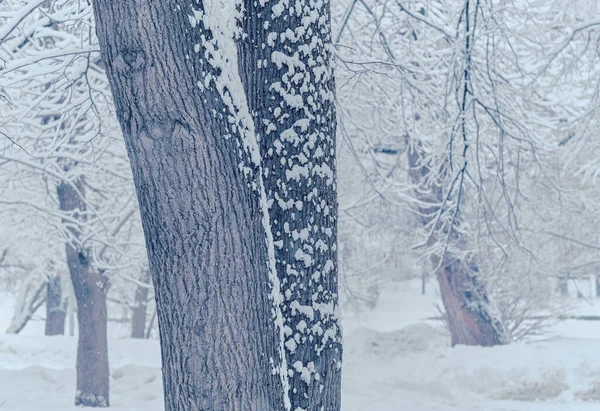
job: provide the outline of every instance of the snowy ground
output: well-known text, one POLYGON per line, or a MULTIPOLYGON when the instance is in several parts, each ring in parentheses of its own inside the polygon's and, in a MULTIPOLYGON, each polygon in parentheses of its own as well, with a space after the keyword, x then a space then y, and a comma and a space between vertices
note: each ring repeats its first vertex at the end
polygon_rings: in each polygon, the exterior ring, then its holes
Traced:
MULTIPOLYGON (((345 334, 345 349, 343 391, 343 411, 437 411, 514 411, 520 410, 545 411, 571 411, 600 410, 600 321, 571 321, 560 324, 548 338, 539 341, 494 348, 468 347, 449 348, 448 339, 435 323, 423 319, 436 314, 434 305, 438 300, 433 296, 420 296, 416 287, 406 290, 389 291, 383 295, 377 309, 361 317, 347 314, 344 320, 345 334)), ((39 411, 77 410, 72 404, 75 382, 74 369, 76 342, 72 337, 39 337, 43 327, 33 322, 20 336, 0 335, 0 411, 39 411)), ((156 341, 121 339, 112 339, 109 346, 111 365, 111 408, 115 410, 162 410, 159 348, 156 341)), ((10 299, 5 299, 0 305, 0 329, 5 329, 10 311, 10 299)), ((600 314, 600 305, 589 305, 585 307, 586 313, 600 314)))

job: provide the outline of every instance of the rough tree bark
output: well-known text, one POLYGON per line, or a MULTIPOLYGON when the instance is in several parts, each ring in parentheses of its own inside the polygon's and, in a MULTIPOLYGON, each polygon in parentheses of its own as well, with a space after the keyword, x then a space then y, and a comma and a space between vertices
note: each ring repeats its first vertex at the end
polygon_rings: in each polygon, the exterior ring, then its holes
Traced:
POLYGON ((216 3, 175 1, 168 4, 159 2, 94 0, 98 36, 130 160, 139 201, 156 298, 162 354, 166 410, 339 410, 341 340, 337 324, 335 154, 334 138, 333 87, 327 46, 329 25, 328 2, 284 9, 276 2, 216 3), (279 47, 287 53, 301 52, 297 72, 306 76, 305 84, 293 84, 285 58, 271 43, 257 46, 269 24, 279 33, 298 33, 298 40, 279 47), (241 13, 238 30, 226 25, 237 15, 241 13), (257 67, 264 67, 259 80, 253 79, 257 67), (273 202, 288 202, 292 207, 275 207, 273 202), (270 121, 282 113, 281 122, 270 121), (309 166, 303 159, 314 157, 309 166))
MULTIPOLYGON (((134 304, 132 310, 132 328, 131 337, 141 339, 145 338, 147 304, 149 289, 150 288, 139 285, 136 290, 134 300, 134 304)), ((147 284, 150 280, 150 276, 149 272, 145 272, 140 280, 142 283, 147 284)))
MULTIPOLYGON (((507 343, 507 337, 501 320, 491 305, 484 284, 480 281, 476 259, 472 256, 464 258, 448 250, 443 256, 433 255, 431 258, 433 267, 439 267, 436 274, 451 336, 451 342, 453 346, 459 344, 489 346, 507 343)), ((436 217, 444 200, 444 193, 441 183, 432 179, 430 167, 424 158, 421 146, 418 142, 408 147, 409 175, 412 182, 416 187, 415 192, 417 200, 421 205, 417 208, 423 225, 429 227, 433 224, 436 217)), ((435 227, 438 232, 429 239, 429 247, 437 241, 444 241, 447 237, 455 249, 461 249, 465 247, 464 241, 453 227, 435 227), (448 237, 448 230, 454 231, 448 237)), ((460 215, 458 215, 453 224, 460 224, 460 215)))
POLYGON ((263 2, 243 0, 242 33, 239 45, 239 67, 256 133, 260 136, 260 148, 270 210, 278 275, 285 293, 283 309, 287 363, 295 378, 290 379, 290 397, 293 409, 335 410, 340 408, 341 360, 341 336, 337 321, 338 286, 337 281, 337 203, 335 172, 335 88, 331 60, 330 5, 328 1, 310 3, 292 2, 285 9, 279 0, 263 2))
POLYGON ((195 45, 203 43, 201 30, 190 25, 190 16, 194 15, 190 2, 175 1, 170 3, 133 1, 116 2, 99 0, 94 3, 97 22, 97 31, 133 171, 156 296, 161 346, 166 410, 281 410, 284 405, 283 387, 270 362, 278 360, 276 332, 269 295, 267 246, 260 216, 260 204, 240 166, 239 144, 236 130, 226 117, 212 113, 227 113, 228 108, 215 88, 200 89, 197 84, 202 72, 217 75, 216 70, 200 57, 193 58, 195 45))
POLYGON ((63 295, 61 280, 60 276, 53 276, 48 279, 46 287, 46 312, 45 335, 49 336, 58 335, 64 335, 66 315, 67 302, 63 295))
POLYGON ((79 335, 76 366, 77 378, 75 404, 84 406, 105 407, 109 406, 109 371, 107 341, 107 314, 106 295, 108 284, 106 277, 93 268, 90 260, 89 251, 80 246, 81 227, 73 221, 84 223, 84 218, 82 214, 87 208, 84 200, 85 188, 82 179, 72 182, 61 182, 57 187, 60 210, 67 213, 68 217, 63 218, 63 223, 69 233, 71 240, 65 244, 67 262, 77 304, 77 314, 79 335))

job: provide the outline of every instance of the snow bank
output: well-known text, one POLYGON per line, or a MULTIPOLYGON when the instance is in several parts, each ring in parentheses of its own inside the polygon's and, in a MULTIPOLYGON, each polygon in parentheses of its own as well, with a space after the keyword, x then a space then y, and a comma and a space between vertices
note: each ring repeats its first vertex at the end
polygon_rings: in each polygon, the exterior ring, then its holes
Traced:
POLYGON ((356 329, 347 336, 344 381, 344 411, 409 409, 416 410, 570 410, 600 409, 600 357, 596 353, 600 341, 562 338, 490 348, 461 346, 450 348, 446 337, 435 328, 424 324, 416 324, 400 330, 386 333, 365 329, 356 329))
MULTIPOLYGON (((81 410, 73 405, 75 390, 75 380, 76 338, 68 337, 38 337, 15 335, 0 335, 0 410, 38 411, 81 410)), ((109 341, 111 373, 111 409, 120 411, 131 410, 162 410, 162 389, 160 365, 160 351, 157 341, 124 339, 109 341)))
POLYGON ((350 357, 361 356, 365 358, 395 358, 411 352, 421 352, 436 348, 448 346, 448 337, 444 331, 427 324, 414 324, 406 327, 400 330, 388 332, 380 332, 364 327, 355 329, 346 336, 344 350, 346 357, 350 357))
MULTIPOLYGON (((451 349, 447 335, 441 328, 439 322, 425 320, 435 314, 436 294, 422 296, 412 287, 384 292, 376 309, 358 316, 346 312, 343 378, 343 411, 526 411, 575 411, 600 410, 600 334, 598 321, 571 321, 560 324, 553 338, 492 348, 458 346, 451 349)), ((0 335, 0 411, 35 411, 81 410, 74 406, 76 339, 69 337, 51 337, 16 335, 0 335)), ((109 343, 111 374, 111 409, 119 411, 132 410, 163 411, 159 345, 157 341, 122 339, 112 339, 109 343)))
MULTIPOLYGON (((346 336, 343 388, 343 411, 441 410, 532 410, 567 411, 600 409, 600 358, 597 354, 598 340, 557 338, 549 340, 491 348, 459 346, 450 349, 447 337, 437 328, 427 324, 417 323, 396 331, 384 332, 366 328, 356 328, 346 336)), ((0 401, 2 411, 59 410, 77 410, 72 404, 75 382, 74 371, 76 340, 69 337, 38 337, 3 335, 0 339, 0 401)), ((162 392, 160 370, 160 355, 157 341, 121 339, 110 341, 111 367, 111 409, 116 410, 162 410, 162 392)))

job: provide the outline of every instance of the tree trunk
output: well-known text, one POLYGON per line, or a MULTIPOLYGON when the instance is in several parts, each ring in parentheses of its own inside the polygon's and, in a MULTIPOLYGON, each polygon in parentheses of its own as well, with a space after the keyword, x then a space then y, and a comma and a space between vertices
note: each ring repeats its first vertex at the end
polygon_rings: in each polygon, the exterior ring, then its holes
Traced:
POLYGON ((568 277, 559 277, 557 281, 557 287, 559 292, 562 297, 568 297, 569 295, 568 282, 568 277))
POLYGON ((75 324, 76 300, 72 284, 70 281, 69 294, 67 301, 68 302, 67 313, 69 328, 69 336, 73 337, 75 334, 75 324))
POLYGON ((61 211, 69 214, 69 219, 63 219, 63 223, 71 234, 71 241, 66 243, 66 252, 67 262, 77 304, 77 313, 79 336, 76 365, 77 379, 75 405, 99 407, 107 407, 109 403, 109 371, 107 341, 107 307, 106 302, 107 278, 92 267, 89 257, 89 251, 83 248, 79 242, 81 235, 80 227, 71 221, 75 220, 84 223, 85 218, 82 214, 86 208, 84 200, 84 183, 80 179, 72 183, 62 182, 56 187, 61 211))
POLYGON ((65 331, 65 326, 67 302, 63 295, 63 293, 60 276, 53 276, 49 278, 47 285, 46 312, 45 336, 64 335, 65 331))
POLYGON ((148 339, 152 336, 152 332, 154 327, 154 323, 156 319, 156 316, 157 312, 156 307, 154 309, 147 328, 145 334, 145 338, 148 339))
POLYGON ((286 353, 289 370, 295 376, 290 381, 291 409, 340 410, 341 388, 341 334, 337 319, 338 287, 337 228, 335 87, 331 62, 330 2, 309 2, 294 11, 277 10, 279 0, 263 2, 243 0, 244 13, 241 26, 243 32, 239 46, 239 67, 256 133, 259 137, 268 201, 272 204, 269 210, 274 242, 277 272, 281 283, 286 288, 283 315, 286 330, 286 353), (311 370, 307 378, 297 378, 307 370, 311 370), (273 39, 273 33, 280 33, 277 39, 273 39))
POLYGON ((341 345, 337 319, 335 155, 334 137, 333 86, 325 42, 329 36, 328 3, 319 3, 319 10, 308 4, 292 19, 269 17, 277 2, 238 4, 244 15, 239 25, 245 33, 236 35, 222 16, 235 23, 236 3, 195 3, 200 10, 181 0, 167 4, 158 2, 94 0, 98 36, 130 160, 139 201, 156 298, 161 343, 166 410, 242 410, 339 409, 341 345), (299 42, 280 46, 293 53, 302 47, 302 63, 308 84, 294 86, 280 60, 270 61, 275 49, 265 43, 261 50, 248 36, 260 35, 269 24, 281 32, 306 31, 299 42), (269 137, 266 124, 279 115, 270 110, 284 113, 278 132, 269 137), (281 165, 284 156, 274 136, 279 133, 291 139, 280 141, 291 156, 281 165), (271 82, 268 86, 251 79, 264 64, 260 79, 271 82), (302 168, 299 163, 312 156, 314 161, 302 168), (277 209, 272 201, 292 205, 277 209))
MULTIPOLYGON (((458 344, 488 346, 503 344, 507 343, 503 326, 499 319, 490 309, 490 303, 484 287, 479 280, 474 266, 469 267, 465 262, 449 255, 445 257, 446 262, 436 275, 440 286, 440 292, 446 313, 448 325, 451 333, 451 342, 453 346, 458 344)), ((438 257, 433 257, 434 264, 439 263, 438 257)))
POLYGON ((272 316, 273 305, 269 300, 268 254, 259 201, 240 165, 246 158, 240 150, 237 129, 225 117, 213 113, 227 113, 228 108, 216 88, 198 88, 199 73, 210 73, 218 78, 216 70, 194 52, 195 44, 202 44, 201 30, 190 25, 190 16, 195 16, 189 2, 177 1, 171 3, 132 1, 117 2, 99 0, 94 2, 98 35, 130 159, 138 197, 156 298, 162 357, 165 410, 284 410, 284 389, 278 373, 273 372, 279 366, 278 335, 272 316))
MULTIPOLYGON (((131 337, 141 339, 145 338, 146 321, 147 303, 149 288, 139 285, 136 290, 132 316, 132 328, 131 337)), ((141 282, 146 283, 150 282, 150 277, 148 271, 141 277, 141 282)))
MULTIPOLYGON (((453 346, 458 344, 471 345, 490 346, 507 343, 506 333, 499 317, 488 298, 486 290, 479 278, 478 267, 474 257, 460 257, 451 252, 449 246, 440 264, 440 256, 434 254, 431 259, 434 267, 438 267, 436 274, 451 336, 451 342, 453 346)), ((409 171, 409 176, 413 184, 417 186, 415 193, 420 205, 418 209, 423 225, 439 232, 433 234, 429 240, 428 246, 433 245, 439 236, 451 242, 452 248, 462 250, 466 248, 463 240, 454 227, 431 227, 444 199, 444 195, 441 182, 431 180, 430 168, 423 157, 421 144, 417 143, 408 149, 409 171), (447 230, 453 230, 449 236, 447 230)), ((458 214, 453 224, 460 224, 460 218, 458 214)), ((436 175, 444 176, 444 172, 436 175)))

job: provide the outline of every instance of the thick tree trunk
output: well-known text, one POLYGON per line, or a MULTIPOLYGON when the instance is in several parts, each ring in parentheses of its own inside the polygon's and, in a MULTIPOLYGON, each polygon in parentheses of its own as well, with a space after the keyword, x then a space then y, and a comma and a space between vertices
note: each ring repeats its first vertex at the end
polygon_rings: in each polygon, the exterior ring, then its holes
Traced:
MULTIPOLYGON (((440 256, 435 255, 431 258, 433 267, 438 267, 436 274, 451 336, 451 342, 453 346, 459 344, 489 346, 507 343, 507 337, 501 320, 489 301, 485 287, 479 278, 478 267, 474 257, 468 261, 463 257, 459 257, 447 250, 440 264, 440 256)), ((441 184, 437 181, 431 181, 429 165, 425 163, 420 144, 416 143, 414 147, 409 147, 408 151, 409 169, 409 176, 413 184, 417 186, 415 193, 420 204, 419 213, 425 227, 435 223, 436 215, 444 199, 444 194, 441 184)), ((433 235, 429 240, 430 246, 440 237, 452 242, 452 248, 464 249, 464 243, 454 227, 434 227, 440 232, 433 235), (448 230, 454 230, 449 237, 448 230)), ((453 224, 459 224, 461 216, 457 216, 453 224)))
POLYGON ((64 335, 65 331, 66 310, 67 306, 66 300, 63 295, 61 280, 60 276, 54 276, 49 278, 46 288, 47 295, 46 300, 46 314, 45 335, 49 336, 58 335, 64 335))
MULTIPOLYGON (((135 297, 132 315, 132 328, 131 337, 141 339, 145 338, 147 303, 149 289, 148 287, 138 286, 135 293, 135 297)), ((150 279, 149 271, 141 277, 141 282, 148 283, 150 279)))
POLYGON ((243 16, 235 38, 229 23, 237 13, 235 3, 158 2, 94 0, 97 31, 133 171, 156 296, 162 354, 166 410, 339 410, 341 344, 337 323, 336 218, 333 86, 326 43, 329 37, 328 3, 308 4, 298 9, 298 15, 285 17, 281 12, 294 13, 297 8, 283 9, 274 1, 238 4, 243 16), (258 40, 267 28, 283 33, 301 32, 299 40, 279 47, 288 53, 302 52, 299 71, 305 70, 306 83, 294 85, 271 39, 258 48, 258 40), (281 123, 271 122, 282 112, 281 123), (280 148, 275 134, 282 136, 280 148))
POLYGON ((201 73, 219 78, 218 70, 194 51, 208 34, 189 23, 194 12, 189 1, 157 2, 96 0, 94 4, 98 35, 130 159, 138 197, 156 298, 162 356, 165 411, 224 410, 284 410, 285 394, 279 372, 279 336, 272 315, 274 307, 268 297, 270 293, 268 254, 259 200, 240 164, 246 163, 246 154, 241 150, 239 130, 226 118, 229 108, 215 87, 200 89, 201 73))
POLYGON ((278 276, 286 290, 283 312, 286 334, 286 353, 289 370, 295 377, 290 380, 291 410, 302 409, 334 411, 340 409, 341 387, 341 336, 337 315, 338 294, 337 273, 337 217, 335 119, 335 89, 331 60, 330 1, 310 2, 296 8, 291 5, 289 10, 278 9, 282 3, 278 0, 262 2, 243 0, 242 40, 239 44, 239 66, 256 132, 259 136, 268 201, 272 204, 269 210, 273 235, 278 276), (297 378, 307 370, 309 377, 297 378))
POLYGON ((76 365, 77 377, 75 405, 99 407, 107 407, 109 403, 109 371, 107 341, 107 309, 106 302, 107 278, 96 271, 91 264, 87 250, 83 249, 79 243, 81 232, 78 226, 71 221, 75 220, 84 222, 83 212, 87 208, 83 199, 84 193, 84 185, 80 179, 73 183, 61 182, 57 188, 60 208, 63 212, 68 213, 70 218, 62 220, 72 236, 72 241, 66 243, 66 252, 67 262, 77 304, 77 313, 79 336, 76 365))

